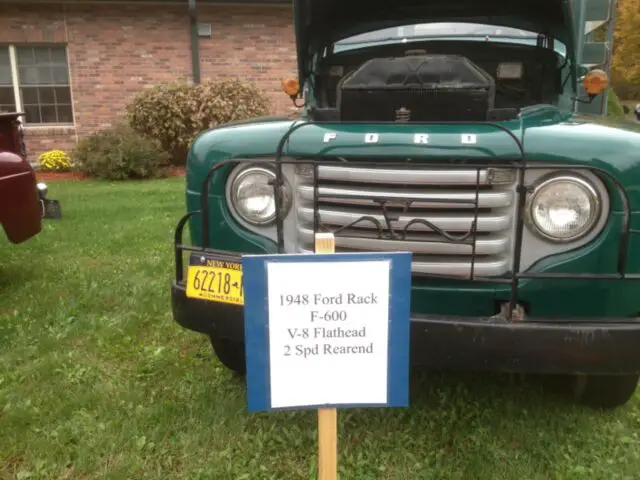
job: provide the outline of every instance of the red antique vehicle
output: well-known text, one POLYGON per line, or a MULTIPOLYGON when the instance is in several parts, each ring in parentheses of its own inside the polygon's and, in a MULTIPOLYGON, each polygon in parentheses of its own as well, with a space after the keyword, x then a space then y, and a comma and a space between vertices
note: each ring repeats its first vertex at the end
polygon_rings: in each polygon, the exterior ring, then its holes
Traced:
POLYGON ((23 134, 20 117, 23 113, 0 113, 0 221, 7 237, 12 244, 21 243, 35 236, 41 231, 47 187, 44 183, 37 183, 34 170, 27 159, 23 139, 23 134))

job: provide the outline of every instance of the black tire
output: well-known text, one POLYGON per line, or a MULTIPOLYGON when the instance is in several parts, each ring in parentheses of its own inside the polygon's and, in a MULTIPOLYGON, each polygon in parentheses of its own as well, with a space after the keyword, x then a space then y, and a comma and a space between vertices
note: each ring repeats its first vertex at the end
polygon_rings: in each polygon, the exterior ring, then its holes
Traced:
POLYGON ((589 407, 601 409, 611 409, 625 405, 633 396, 639 381, 640 375, 591 375, 587 376, 575 376, 574 393, 576 400, 589 407))
POLYGON ((225 339, 221 339, 210 335, 209 337, 215 354, 224 366, 237 374, 243 376, 246 374, 246 364, 244 344, 243 343, 225 339))

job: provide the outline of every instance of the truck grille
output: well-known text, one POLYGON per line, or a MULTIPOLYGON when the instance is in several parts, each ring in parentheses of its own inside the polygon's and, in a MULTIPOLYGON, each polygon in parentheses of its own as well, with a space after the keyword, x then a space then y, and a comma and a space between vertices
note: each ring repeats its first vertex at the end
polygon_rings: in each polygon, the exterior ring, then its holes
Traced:
POLYGON ((427 168, 370 168, 334 165, 317 167, 317 212, 314 212, 314 185, 308 182, 297 182, 297 220, 299 251, 312 252, 314 248, 314 213, 317 213, 317 231, 336 231, 336 251, 341 252, 374 251, 413 251, 413 274, 468 276, 476 276, 496 276, 506 273, 510 267, 511 234, 515 209, 515 170, 462 168, 458 169, 427 168), (473 253, 473 235, 469 235, 466 242, 448 241, 446 237, 463 237, 472 230, 476 209, 476 189, 478 200, 474 258, 473 253))

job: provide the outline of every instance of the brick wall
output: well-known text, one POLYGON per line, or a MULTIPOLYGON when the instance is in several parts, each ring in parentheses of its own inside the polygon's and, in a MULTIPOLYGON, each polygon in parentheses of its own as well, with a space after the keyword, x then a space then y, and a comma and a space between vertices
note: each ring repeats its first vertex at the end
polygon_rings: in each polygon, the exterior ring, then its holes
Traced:
MULTIPOLYGON (((27 147, 32 161, 43 151, 53 148, 71 149, 77 140, 91 132, 114 123, 122 113, 127 101, 142 88, 158 83, 191 78, 190 26, 186 6, 84 5, 49 4, 37 6, 0 5, 0 44, 50 43, 67 43, 75 118, 75 127, 25 127, 27 147)), ((212 38, 200 38, 202 81, 223 77, 240 76, 254 82, 269 93, 276 113, 288 113, 292 104, 279 88, 282 78, 296 74, 294 36, 290 9, 285 7, 225 6, 199 7, 199 21, 212 24, 212 38)))

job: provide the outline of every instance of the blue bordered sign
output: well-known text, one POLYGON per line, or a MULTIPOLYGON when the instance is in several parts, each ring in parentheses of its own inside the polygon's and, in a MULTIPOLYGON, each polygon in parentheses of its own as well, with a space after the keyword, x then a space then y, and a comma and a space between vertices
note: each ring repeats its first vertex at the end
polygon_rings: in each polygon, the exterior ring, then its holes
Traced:
POLYGON ((247 362, 248 407, 251 412, 276 410, 363 407, 405 407, 409 401, 409 357, 411 270, 411 252, 357 253, 269 255, 242 256, 245 304, 245 339, 247 362))

